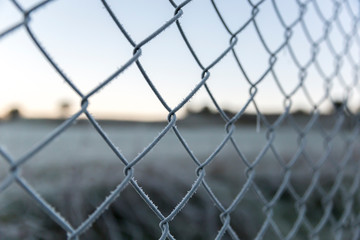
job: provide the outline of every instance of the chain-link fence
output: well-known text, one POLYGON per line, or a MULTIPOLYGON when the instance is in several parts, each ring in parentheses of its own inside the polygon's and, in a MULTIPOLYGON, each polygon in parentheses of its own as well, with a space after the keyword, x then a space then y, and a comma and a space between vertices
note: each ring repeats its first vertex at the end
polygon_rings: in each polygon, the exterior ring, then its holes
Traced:
MULTIPOLYGON (((75 80, 66 75, 57 59, 57 55, 47 51, 41 42, 42 37, 58 32, 55 26, 51 32, 33 31, 32 19, 62 0, 37 2, 28 7, 16 0, 0 2, 9 5, 21 18, 16 23, 5 24, 0 33, 0 45, 10 40, 18 32, 24 32, 48 64, 47 68, 53 68, 71 90, 71 94, 81 99, 78 111, 63 120, 56 120, 58 127, 40 120, 29 127, 23 127, 24 122, 5 120, 1 122, 1 136, 0 229, 0 239, 54 239, 58 238, 79 239, 268 239, 360 239, 359 180, 359 106, 360 38, 359 34, 360 4, 356 0, 233 1, 195 0, 162 2, 169 8, 167 21, 160 24, 144 38, 134 39, 118 10, 127 11, 128 3, 102 0, 100 4, 115 32, 125 38, 128 49, 132 49, 132 56, 126 59, 119 57, 124 64, 91 90, 84 92, 75 80), (143 124, 102 122, 89 111, 92 99, 117 81, 133 81, 119 75, 126 72, 133 67, 148 86, 148 90, 167 113, 166 122, 143 124), (156 77, 150 76, 151 68, 141 62, 145 58, 155 61, 159 56, 148 54, 147 50, 157 38, 163 37, 168 45, 173 45, 174 39, 166 40, 168 28, 174 30, 190 57, 192 67, 200 72, 192 88, 174 104, 169 104, 167 95, 159 90, 156 77), (209 26, 213 38, 198 39, 191 35, 202 30, 196 28, 194 19, 207 21, 208 17, 196 3, 203 4, 210 8, 223 32, 218 31, 215 26, 209 26), (234 114, 227 111, 211 84, 218 84, 228 91, 235 89, 240 100, 234 114), (210 111, 178 118, 180 112, 202 93, 212 103, 210 111), (40 132, 40 141, 32 147, 24 147, 22 155, 14 150, 23 142, 30 130, 40 132), (127 149, 143 142, 146 146, 138 155, 126 154, 127 149), (85 158, 80 168, 66 182, 78 156, 85 158), (79 196, 82 190, 73 187, 85 178, 87 192, 79 196), (99 178, 110 182, 107 187, 96 185, 99 178), (219 34, 228 41, 212 45, 219 34), (100 192, 107 196, 93 202, 93 195, 100 192), (43 170, 32 176, 30 166, 39 167, 43 170), (82 168, 92 167, 91 173, 81 174, 82 168), (213 74, 224 65, 226 70, 219 75, 213 74), (84 144, 93 138, 102 140, 93 144, 84 144), (211 53, 211 61, 205 61, 204 53, 211 53), (43 191, 40 186, 48 181, 48 190, 43 191), (117 160, 107 162, 106 153, 117 160), (220 52, 213 54, 220 46, 225 46, 220 52), (87 128, 81 125, 85 122, 93 127, 87 128), (271 109, 274 102, 281 108, 271 109), (224 13, 231 9, 233 17, 224 13), (65 142, 65 147, 59 146, 59 141, 65 142), (36 181, 48 175, 47 180, 36 181), (81 141, 73 141, 80 135, 81 141), (96 155, 98 161, 90 161, 96 155), (12 137, 15 141, 6 143, 12 137), (72 160, 66 161, 67 154, 72 160), (16 187, 19 191, 10 191, 16 187)), ((138 5, 139 12, 128 10, 135 19, 147 12, 157 15, 159 10, 138 5)), ((174 83, 170 76, 168 80, 180 90, 183 79, 174 83)), ((0 86, 6 90, 8 78, 2 77, 0 86)), ((121 101, 116 106, 133 105, 132 101, 121 101)), ((0 53, 4 63, 11 56, 0 53)), ((163 72, 168 71, 168 66, 163 65, 163 72)), ((24 84, 32 79, 21 79, 24 84)), ((84 5, 79 11, 88 11, 84 5)), ((23 88, 22 82, 17 89, 23 88)))

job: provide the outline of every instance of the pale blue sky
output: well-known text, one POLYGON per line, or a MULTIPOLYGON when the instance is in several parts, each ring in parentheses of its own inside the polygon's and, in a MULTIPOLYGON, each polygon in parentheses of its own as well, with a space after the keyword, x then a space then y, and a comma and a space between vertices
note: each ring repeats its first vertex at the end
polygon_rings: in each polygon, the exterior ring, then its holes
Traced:
MULTIPOLYGON (((90 91, 128 61, 132 56, 133 48, 115 25, 100 1, 90 0, 56 0, 32 14, 30 26, 39 41, 73 83, 85 94, 90 91)), ((23 27, 0 39, 0 77, 1 81, 0 96, 0 116, 14 106, 19 106, 25 115, 32 117, 41 116, 58 116, 59 101, 68 100, 73 104, 71 112, 79 110, 81 99, 53 69, 33 43, 23 27)), ((142 48, 142 55, 140 61, 149 76, 165 100, 171 107, 175 107, 196 85, 201 79, 201 70, 189 52, 176 26, 172 25, 142 48)), ((150 89, 136 66, 132 66, 90 99, 89 111, 97 117, 134 119, 165 119, 167 113, 150 89)), ((229 45, 230 36, 221 23, 209 0, 194 0, 183 8, 184 13, 180 20, 185 33, 203 65, 207 66, 223 52, 229 45)), ((126 0, 121 1, 108 1, 119 20, 135 42, 139 43, 173 16, 174 8, 168 1, 126 0)), ((249 97, 249 86, 234 60, 231 52, 223 60, 210 70, 209 87, 222 107, 240 110, 249 97)), ((269 56, 259 39, 252 23, 238 35, 238 42, 235 49, 246 72, 251 81, 255 83, 269 66, 269 56)), ((263 37, 272 52, 283 43, 285 31, 276 15, 271 1, 267 0, 259 8, 259 13, 256 20, 263 37)), ((283 96, 276 85, 272 75, 268 74, 258 86, 256 101, 262 111, 280 111, 283 106, 283 96)), ((250 18, 252 9, 247 1, 228 0, 216 2, 231 30, 235 31, 250 18)), ((285 92, 290 93, 299 81, 299 70, 294 63, 287 48, 277 54, 278 60, 274 69, 285 92)), ((301 64, 305 64, 311 56, 311 47, 299 23, 294 29, 290 44, 301 64)), ((0 0, 0 33, 21 20, 22 16, 9 0, 0 0)), ((313 65, 308 69, 305 84, 314 100, 317 101, 325 94, 324 81, 313 65)), ((323 22, 316 12, 313 4, 309 4, 304 19, 315 41, 322 36, 324 29, 323 22)), ((299 11, 296 1, 277 0, 277 4, 285 22, 289 24, 297 18, 299 11)), ((333 58, 326 43, 322 42, 318 59, 327 76, 334 70, 333 58)), ((338 52, 342 51, 344 44, 342 34, 335 23, 328 36, 338 52)), ((348 59, 345 57, 340 72, 348 85, 354 80, 354 72, 348 59)), ((339 19, 346 32, 350 35, 352 24, 348 11, 344 6, 339 13, 339 19)), ((202 88, 188 105, 194 107, 210 103, 210 99, 202 88)), ((301 89, 293 96, 294 108, 301 107, 307 109, 310 105, 301 89)), ((341 98, 346 92, 336 76, 330 93, 334 97, 341 98)), ((318 1, 325 18, 329 18, 333 12, 332 1, 318 1)), ((349 51, 359 64, 360 43, 352 40, 349 51)), ((29 9, 35 1, 24 0, 19 2, 25 9, 29 9)), ((358 1, 349 1, 354 13, 358 13, 358 1)), ((359 102, 359 93, 358 89, 353 92, 352 103, 359 102)), ((323 103, 322 108, 327 108, 330 103, 323 103)), ((253 111, 253 107, 249 106, 249 111, 253 111)))

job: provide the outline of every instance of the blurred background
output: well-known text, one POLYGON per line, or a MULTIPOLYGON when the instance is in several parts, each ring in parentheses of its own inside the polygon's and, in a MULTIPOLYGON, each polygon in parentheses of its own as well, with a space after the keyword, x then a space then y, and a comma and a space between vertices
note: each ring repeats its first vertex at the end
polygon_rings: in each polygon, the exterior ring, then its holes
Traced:
MULTIPOLYGON (((297 22, 301 12, 297 1, 276 2, 277 10, 271 0, 261 3, 232 0, 216 3, 223 19, 233 33, 245 26, 238 36, 238 41, 234 49, 242 66, 242 72, 230 51, 222 61, 211 69, 207 84, 221 107, 236 112, 242 109, 249 98, 250 86, 260 80, 255 100, 261 113, 279 113, 283 111, 285 95, 291 95, 293 111, 312 111, 315 104, 324 114, 332 110, 332 102, 346 100, 351 110, 355 112, 359 107, 359 90, 348 92, 357 78, 357 70, 353 68, 351 59, 345 56, 337 63, 336 55, 346 51, 357 64, 359 52, 356 36, 346 43, 346 34, 351 35, 354 30, 353 20, 345 4, 340 9, 333 24, 327 30, 325 22, 334 15, 335 4, 320 1, 315 4, 308 3, 301 22, 297 22), (256 16, 256 23, 245 24, 251 19, 253 8, 258 3, 260 11, 256 16), (291 36, 286 47, 280 48, 286 41, 286 29, 285 24, 291 27, 291 36), (276 53, 277 62, 269 73, 271 55, 269 51, 276 53), (316 63, 307 64, 313 59, 314 43, 318 43, 316 63), (302 89, 296 90, 302 77, 307 94, 302 89)), ((47 4, 31 14, 29 25, 37 39, 61 70, 84 95, 92 90, 122 66, 132 57, 133 47, 119 30, 100 1, 62 0, 47 4)), ((25 118, 54 118, 68 116, 79 110, 81 99, 52 67, 33 42, 23 26, 1 38, 0 59, 2 86, 0 90, 0 116, 5 117, 11 110, 18 109, 25 118)), ((140 61, 152 82, 168 105, 173 108, 201 81, 202 71, 191 54, 174 23, 153 40, 143 46, 140 61)), ((147 120, 166 120, 167 112, 150 88, 134 63, 108 85, 92 97, 89 110, 97 119, 147 120)), ((210 1, 201 0, 188 3, 180 22, 185 34, 203 66, 208 66, 228 47, 231 36, 224 27, 210 1)), ((172 17, 174 12, 173 6, 168 1, 108 1, 114 12, 135 43, 139 43, 172 17)), ((22 21, 23 15, 11 1, 1 0, 0 5, 0 33, 22 21)), ((198 110, 205 106, 215 109, 206 90, 202 88, 178 114, 183 117, 187 108, 198 110)), ((29 9, 40 1, 18 1, 25 9, 29 9)), ((346 1, 355 14, 359 9, 357 1, 346 1)), ((245 111, 255 113, 254 105, 250 104, 245 111)))

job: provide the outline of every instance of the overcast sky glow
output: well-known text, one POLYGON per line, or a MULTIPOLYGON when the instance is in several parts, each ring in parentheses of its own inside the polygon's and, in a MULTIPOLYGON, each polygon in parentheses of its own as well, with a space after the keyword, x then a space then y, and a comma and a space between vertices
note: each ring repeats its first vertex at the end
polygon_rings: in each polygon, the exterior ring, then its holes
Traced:
MULTIPOLYGON (((100 1, 90 0, 56 0, 31 14, 30 27, 39 41, 61 69, 84 94, 89 92, 127 62, 132 56, 133 48, 116 26, 100 1)), ((0 39, 0 116, 3 116, 12 106, 19 106, 26 116, 33 117, 41 116, 54 117, 59 116, 59 103, 64 100, 68 101, 72 104, 71 113, 79 111, 81 98, 73 91, 46 60, 32 41, 23 26, 0 39)), ((173 24, 154 39, 142 47, 140 62, 164 99, 171 107, 175 107, 201 80, 202 71, 186 46, 175 24, 173 24)), ((103 89, 90 98, 89 111, 99 118, 145 119, 166 119, 167 112, 151 90, 138 69, 134 64, 103 89)), ((208 67, 229 45, 230 36, 219 19, 210 1, 206 0, 194 0, 184 7, 180 22, 188 39, 203 65, 208 67)), ((121 23, 137 44, 152 33, 173 16, 175 8, 167 1, 125 0, 108 2, 121 23)), ((215 97, 222 107, 239 111, 249 98, 249 85, 230 52, 214 67, 210 70, 209 86, 215 97)), ((276 2, 285 22, 290 25, 299 15, 299 7, 296 1, 267 1, 259 6, 260 11, 256 18, 256 22, 268 47, 274 52, 284 41, 285 30, 275 13, 273 2, 276 2)), ((239 35, 235 50, 250 80, 255 83, 269 67, 269 56, 257 33, 253 24, 249 24, 239 35)), ((255 98, 260 110, 265 112, 282 111, 284 97, 275 82, 272 74, 268 74, 258 85, 258 93, 255 98)), ((289 95, 299 83, 299 70, 290 54, 289 50, 286 46, 277 56, 277 60, 274 70, 285 92, 289 95)), ((231 31, 235 31, 251 17, 252 6, 246 1, 227 0, 229 1, 215 1, 231 31)), ((289 43, 301 65, 305 64, 311 57, 313 47, 306 37, 300 23, 292 29, 293 35, 289 43)), ((334 76, 330 94, 334 98, 341 98, 346 92, 343 82, 350 86, 356 77, 349 58, 344 56, 338 76, 334 76)), ((325 95, 325 81, 314 65, 307 69, 307 75, 304 83, 315 103, 325 95)), ((0 34, 8 28, 21 21, 23 17, 10 0, 0 0, 0 34)), ((309 3, 304 17, 304 22, 314 40, 320 39, 324 33, 324 23, 313 4, 309 3)), ((334 58, 328 45, 322 41, 317 59, 327 77, 334 71, 334 58)), ((344 38, 338 25, 333 24, 328 37, 339 53, 344 49, 344 38)), ((340 9, 338 19, 347 34, 351 35, 353 23, 348 10, 345 6, 340 9)), ((203 87, 187 105, 194 108, 206 104, 211 105, 211 101, 203 87)), ((311 105, 302 90, 293 95, 294 108, 310 109, 311 105)), ((317 1, 326 20, 332 16, 334 7, 332 1, 317 1)), ((349 41, 349 52, 359 65, 359 40, 349 41)), ((39 1, 19 0, 24 9, 28 9, 39 1)), ((354 13, 358 14, 359 4, 356 0, 348 2, 354 13)), ((352 92, 351 102, 355 103, 359 102, 359 90, 352 92)), ((320 106, 325 109, 331 103, 325 102, 320 106)), ((251 104, 247 110, 255 111, 251 104)))

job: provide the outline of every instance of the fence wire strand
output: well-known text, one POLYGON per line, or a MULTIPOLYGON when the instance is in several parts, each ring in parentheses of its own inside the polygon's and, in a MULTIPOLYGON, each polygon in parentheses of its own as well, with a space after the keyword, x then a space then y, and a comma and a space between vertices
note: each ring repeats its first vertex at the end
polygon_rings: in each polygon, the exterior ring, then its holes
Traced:
POLYGON ((104 9, 119 32, 133 48, 132 56, 119 68, 88 92, 82 92, 75 82, 62 71, 54 56, 49 53, 41 43, 40 38, 31 27, 32 18, 39 10, 46 11, 45 7, 61 0, 42 1, 26 10, 18 0, 11 0, 12 5, 22 14, 22 20, 6 27, 0 34, 0 42, 8 38, 14 33, 23 29, 49 64, 68 85, 73 93, 81 98, 80 109, 20 157, 0 146, 0 155, 5 161, 0 168, 8 168, 7 174, 0 183, 0 194, 4 195, 6 189, 16 184, 40 206, 41 210, 65 231, 69 240, 78 239, 104 214, 110 205, 122 198, 122 192, 128 188, 133 188, 157 219, 161 234, 158 239, 169 239, 182 238, 172 234, 172 223, 191 199, 200 189, 204 190, 208 198, 216 207, 220 224, 217 234, 213 239, 243 239, 237 230, 243 224, 233 217, 235 211, 239 210, 251 191, 255 194, 263 214, 263 221, 253 239, 265 239, 269 231, 278 239, 297 239, 298 232, 303 231, 311 239, 321 239, 321 233, 330 224, 334 239, 359 239, 360 233, 359 189, 360 183, 360 160, 356 152, 359 147, 359 113, 350 109, 350 101, 353 95, 359 94, 359 75, 360 67, 359 54, 351 50, 354 45, 360 49, 360 38, 359 33, 360 11, 352 7, 351 0, 335 0, 327 2, 332 6, 332 15, 326 16, 319 0, 294 1, 299 13, 290 23, 286 20, 281 9, 283 2, 272 0, 254 2, 250 0, 242 2, 250 8, 250 17, 235 29, 221 10, 221 1, 211 0, 210 4, 219 21, 227 34, 228 42, 226 47, 206 65, 187 33, 187 25, 182 23, 191 4, 198 0, 189 0, 181 2, 168 0, 174 12, 168 12, 168 20, 143 39, 136 40, 130 36, 129 32, 116 14, 109 1, 101 0, 104 9), (25 164, 32 164, 32 159, 61 135, 67 131, 71 131, 70 126, 79 119, 84 114, 95 132, 99 134, 108 147, 117 157, 122 165, 124 178, 80 225, 74 226, 51 205, 24 177, 21 170, 25 164), (168 113, 166 125, 149 145, 133 159, 127 159, 120 151, 113 139, 107 135, 101 124, 88 109, 91 104, 89 100, 101 90, 109 87, 110 82, 117 81, 117 76, 127 71, 131 67, 136 67, 159 102, 168 113), (194 165, 195 174, 192 185, 187 186, 187 192, 170 213, 166 214, 159 209, 153 200, 137 181, 134 172, 139 165, 169 132, 173 132, 194 165), (194 88, 175 106, 171 106, 157 88, 141 59, 145 53, 141 50, 170 27, 175 28, 201 73, 194 88), (186 137, 177 126, 179 110, 184 109, 185 105, 203 89, 222 119, 224 128, 224 137, 204 160, 193 152, 196 147, 187 143, 186 137), (227 113, 209 83, 213 70, 226 58, 231 58, 237 67, 248 87, 248 98, 234 116, 227 113), (246 178, 230 203, 224 203, 221 196, 214 189, 206 176, 209 166, 215 162, 226 146, 230 146, 236 154, 237 161, 243 162, 246 178), (253 29, 259 42, 265 50, 268 63, 257 78, 252 78, 250 70, 246 68, 245 61, 237 47, 240 43, 240 38, 248 29, 253 29), (266 144, 262 146, 254 158, 248 157, 244 148, 236 139, 235 134, 240 131, 238 127, 247 111, 251 106, 255 108, 257 131, 265 131, 266 144), (263 112, 257 97, 260 91, 264 91, 262 84, 269 76, 273 79, 283 98, 283 111, 274 119, 263 112), (270 153, 281 168, 278 173, 281 179, 275 192, 269 197, 256 180, 259 167, 270 153), (271 45, 259 18, 265 4, 270 4, 283 31, 283 40, 275 49, 271 45), (336 118, 331 128, 323 125, 321 107, 327 102, 336 103, 331 94, 335 81, 345 93, 341 105, 336 111, 336 118), (290 91, 285 89, 284 82, 289 81, 279 75, 280 70, 276 67, 285 50, 298 71, 297 85, 290 91), (291 199, 296 215, 289 229, 284 230, 275 215, 276 208, 285 194, 291 199), (284 124, 297 134, 297 148, 291 155, 285 157, 278 147, 277 139, 281 136, 284 124), (292 181, 295 165, 303 160, 311 173, 308 183, 304 183, 305 189, 300 192, 292 181), (309 117, 304 125, 298 123, 293 107, 300 92, 304 94, 307 104, 311 106, 309 117), (325 148, 316 159, 308 152, 307 145, 313 131, 319 132, 325 148), (310 46, 310 57, 305 61, 298 56, 299 48, 293 43, 295 31, 303 31, 306 46, 310 46), (312 80, 307 76, 312 69, 320 76, 323 83, 323 92, 314 98, 309 88, 312 80), (319 207, 322 211, 322 215, 316 224, 309 217, 309 203, 314 195, 320 195, 319 207), (323 29, 316 39, 311 32, 311 26, 305 17, 312 8, 323 29), (336 173, 328 190, 321 183, 321 170, 330 166, 336 173), (325 70, 319 54, 325 47, 328 51, 334 63, 331 68, 325 70), (335 160, 331 157, 338 142, 338 138, 342 138, 344 154, 335 160), (353 81, 349 82, 342 70, 345 61, 350 65, 353 81), (342 41, 341 47, 334 43, 330 34, 333 29, 337 30, 342 41), (350 32, 341 19, 339 14, 346 14, 351 20, 350 32), (347 171, 351 162, 355 162, 350 175, 347 171), (342 210, 334 208, 342 200, 342 210), (344 185, 345 179, 350 179, 350 185, 344 185), (342 212, 335 214, 335 210, 342 212))

